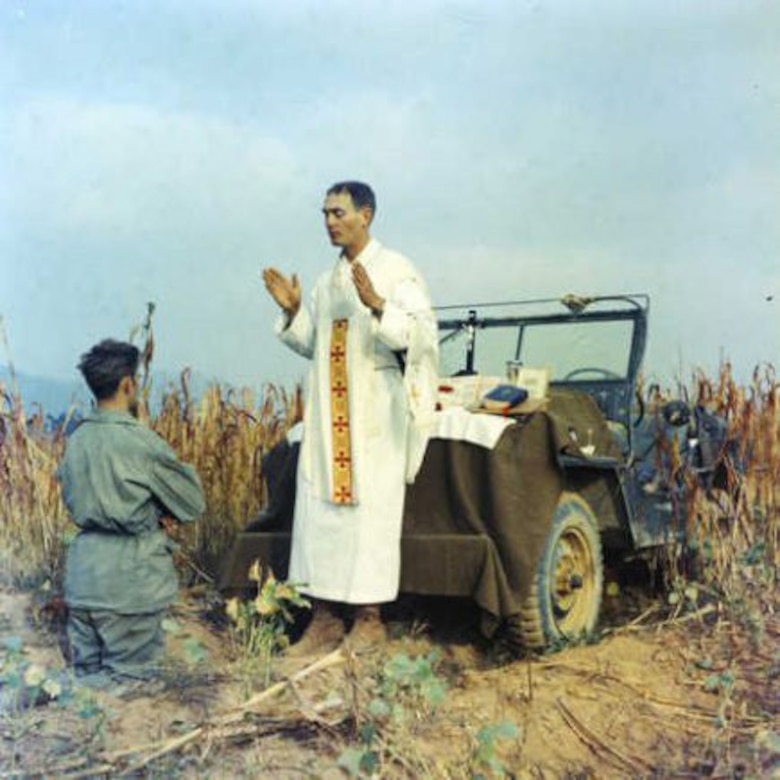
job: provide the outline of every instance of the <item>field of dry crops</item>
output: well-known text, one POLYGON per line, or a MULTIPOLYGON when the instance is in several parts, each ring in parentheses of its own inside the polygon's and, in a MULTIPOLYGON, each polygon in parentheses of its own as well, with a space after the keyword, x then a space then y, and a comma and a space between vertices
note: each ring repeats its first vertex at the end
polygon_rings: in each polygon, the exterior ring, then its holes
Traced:
MULTIPOLYGON (((780 771, 780 616, 778 612, 778 500, 780 496, 780 387, 770 367, 757 372, 749 386, 737 385, 726 365, 716 378, 695 374, 684 393, 691 404, 700 403, 725 417, 737 448, 725 464, 727 488, 707 495, 689 474, 688 538, 696 541, 696 567, 690 568, 690 549, 680 549, 663 567, 665 590, 637 592, 616 578, 605 606, 607 629, 599 646, 575 648, 551 659, 508 659, 463 631, 438 633, 419 619, 398 619, 392 650, 449 691, 443 704, 394 679, 392 706, 409 715, 401 724, 382 721, 372 703, 401 667, 338 656, 327 669, 301 675, 293 686, 281 680, 292 672, 280 658, 272 676, 293 701, 261 712, 244 701, 251 694, 265 706, 268 699, 242 677, 248 666, 221 616, 222 607, 207 578, 235 535, 264 505, 261 459, 301 414, 299 393, 268 386, 259 397, 214 386, 197 399, 191 396, 186 371, 165 393, 158 412, 145 418, 201 476, 207 497, 207 515, 187 532, 183 578, 193 589, 179 607, 172 645, 183 635, 211 654, 207 671, 180 670, 174 704, 170 692, 155 702, 155 734, 139 738, 137 701, 110 717, 103 703, 104 727, 81 734, 89 717, 73 718, 66 707, 43 715, 0 713, 0 769, 15 777, 57 766, 75 775, 136 769, 141 773, 223 776, 340 776, 348 772, 389 776, 480 777, 769 776, 780 771), (226 716, 214 716, 215 702, 206 703, 204 688, 230 698, 226 716), (60 743, 41 736, 47 728, 60 736, 60 743)), ((57 623, 44 621, 47 605, 56 602, 64 546, 73 532, 60 498, 55 469, 64 447, 64 427, 46 432, 43 409, 29 410, 13 386, 3 387, 0 420, 0 568, 5 611, 0 617, 0 634, 50 635, 57 623)), ((24 649, 6 642, 4 666, 14 651, 18 660, 24 649)), ((49 637, 47 661, 57 664, 56 643, 49 637)), ((671 453, 671 469, 685 469, 676 453, 671 453)))
MULTIPOLYGON (((176 450, 181 459, 197 468, 207 497, 208 510, 201 521, 186 530, 184 541, 194 561, 209 568, 232 539, 237 529, 243 528, 263 506, 264 488, 260 465, 260 458, 283 438, 291 423, 300 418, 300 391, 290 392, 268 385, 259 400, 248 390, 234 391, 215 385, 208 388, 198 400, 191 397, 188 371, 183 372, 177 386, 171 386, 164 392, 158 413, 151 417, 146 404, 142 404, 140 416, 176 450)), ((12 387, 1 388, 3 401, 0 431, 0 570, 14 583, 38 583, 46 579, 56 582, 62 563, 63 543, 72 532, 59 492, 55 469, 64 449, 68 417, 53 431, 44 431, 45 413, 39 407, 29 414, 18 391, 12 387)))

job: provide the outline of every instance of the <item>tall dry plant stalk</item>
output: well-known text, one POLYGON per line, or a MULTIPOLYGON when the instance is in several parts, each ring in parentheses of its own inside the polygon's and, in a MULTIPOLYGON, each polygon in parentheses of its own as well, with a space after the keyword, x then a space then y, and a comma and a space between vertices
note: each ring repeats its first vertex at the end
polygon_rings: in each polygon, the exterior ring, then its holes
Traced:
POLYGON ((207 499, 207 511, 202 520, 186 530, 188 541, 201 563, 211 568, 239 530, 255 517, 265 503, 264 484, 261 466, 262 457, 282 439, 292 424, 302 418, 300 388, 290 393, 273 385, 266 385, 258 404, 251 390, 227 390, 217 385, 210 386, 198 401, 193 400, 189 387, 189 370, 181 374, 179 386, 170 388, 164 395, 160 412, 151 422, 152 427, 171 444, 181 459, 193 465, 199 473, 207 499))
POLYGON ((686 512, 688 541, 693 541, 698 554, 698 576, 727 603, 760 612, 776 608, 780 566, 778 500, 780 496, 780 385, 772 365, 756 369, 748 387, 738 385, 733 378, 730 365, 722 364, 717 378, 713 380, 701 372, 695 373, 691 394, 698 404, 723 417, 728 423, 728 438, 734 445, 723 453, 718 466, 719 478, 714 488, 706 490, 693 478, 687 477, 688 497, 686 512))
POLYGON ((34 583, 59 570, 63 539, 68 523, 67 515, 61 500, 59 486, 56 477, 56 467, 64 449, 64 437, 61 431, 51 434, 44 432, 42 410, 27 419, 18 389, 8 389, 0 384, 0 523, 0 573, 3 579, 19 582, 34 583))
MULTIPOLYGON (((291 393, 267 384, 258 405, 249 390, 235 391, 212 384, 198 401, 191 397, 188 384, 189 372, 184 371, 178 387, 171 387, 164 395, 159 413, 149 418, 149 425, 168 441, 183 461, 190 463, 199 471, 208 506, 200 521, 184 529, 184 539, 200 566, 213 568, 234 537, 261 509, 265 501, 261 457, 283 438, 290 426, 301 417, 300 389, 291 393)), ((6 579, 20 584, 58 578, 65 542, 75 531, 62 502, 55 470, 64 452, 67 419, 52 430, 45 430, 43 409, 27 414, 18 390, 0 386, 2 401, 0 408, 0 570, 6 579)))
POLYGON ((0 578, 33 582, 40 579, 42 572, 58 570, 62 549, 62 539, 67 520, 56 477, 56 468, 64 447, 64 436, 60 433, 50 435, 44 431, 44 413, 40 407, 28 418, 25 412, 14 369, 3 321, 0 316, 0 342, 8 359, 10 378, 9 387, 0 382, 0 578))
MULTIPOLYGON (((713 379, 698 371, 684 394, 727 420, 730 438, 737 444, 721 460, 722 487, 707 492, 685 468, 684 460, 674 445, 665 455, 665 467, 685 479, 688 487, 685 511, 688 540, 696 540, 698 549, 707 551, 703 575, 708 585, 722 594, 743 597, 747 589, 757 591, 762 599, 772 598, 777 585, 780 481, 780 385, 771 366, 756 371, 749 386, 738 385, 728 364, 713 379)), ((148 403, 142 404, 142 418, 174 448, 180 458, 198 469, 206 495, 208 509, 201 521, 186 529, 185 540, 199 567, 213 572, 236 533, 257 515, 265 500, 261 460, 302 415, 300 389, 292 392, 267 384, 258 399, 248 390, 237 391, 213 384, 196 400, 190 389, 190 371, 183 371, 177 383, 166 389, 158 412, 150 415, 148 403)), ((55 471, 64 449, 63 425, 53 430, 45 430, 43 409, 26 413, 17 387, 0 387, 0 566, 15 580, 38 580, 58 574, 65 538, 74 531, 62 504, 55 471)), ((667 396, 658 392, 657 402, 667 396)))
MULTIPOLYGON (((150 413, 150 367, 154 352, 153 317, 156 305, 150 301, 143 321, 131 330, 129 341, 140 339, 142 381, 139 402, 139 418, 166 439, 182 460, 193 465, 201 477, 208 509, 198 523, 184 529, 182 536, 199 567, 216 568, 220 557, 237 532, 258 513, 265 501, 261 458, 282 439, 292 424, 302 418, 301 388, 290 392, 267 384, 257 405, 251 390, 236 391, 213 383, 198 401, 191 396, 189 369, 182 372, 178 383, 165 391, 158 414, 150 413)), ((32 414, 26 413, 16 380, 9 346, 0 317, 0 340, 10 365, 11 387, 0 387, 0 573, 13 582, 36 582, 59 577, 67 537, 76 532, 62 503, 56 469, 65 449, 65 431, 75 409, 71 409, 58 427, 46 431, 44 411, 39 408, 32 414)))

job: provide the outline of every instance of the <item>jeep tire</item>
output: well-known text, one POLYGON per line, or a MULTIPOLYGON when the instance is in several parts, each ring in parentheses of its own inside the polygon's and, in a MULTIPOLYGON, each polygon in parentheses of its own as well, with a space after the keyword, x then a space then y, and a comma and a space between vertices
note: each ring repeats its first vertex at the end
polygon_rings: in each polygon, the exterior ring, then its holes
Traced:
POLYGON ((587 502, 574 492, 563 492, 555 510, 549 534, 537 565, 529 595, 523 601, 520 614, 510 619, 508 627, 509 640, 513 644, 521 643, 525 648, 542 649, 588 638, 595 632, 601 604, 603 585, 603 565, 601 544, 597 520, 587 502))

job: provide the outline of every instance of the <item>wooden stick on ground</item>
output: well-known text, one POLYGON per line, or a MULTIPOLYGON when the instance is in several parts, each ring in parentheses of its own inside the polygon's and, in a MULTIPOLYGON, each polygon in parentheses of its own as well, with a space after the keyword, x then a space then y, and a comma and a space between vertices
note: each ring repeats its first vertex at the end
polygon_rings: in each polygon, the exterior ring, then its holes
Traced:
POLYGON ((651 627, 644 623, 646 619, 660 610, 660 605, 654 604, 647 609, 628 623, 622 626, 607 628, 602 632, 604 636, 613 636, 632 631, 637 631, 651 627))
POLYGON ((199 726, 184 734, 170 740, 157 749, 150 753, 146 757, 127 768, 126 772, 131 773, 137 771, 163 755, 173 752, 196 739, 203 734, 207 729, 203 726, 199 726))
POLYGON ((213 734, 219 727, 223 727, 242 719, 249 712, 260 704, 284 692, 288 687, 317 672, 341 663, 345 660, 344 652, 339 648, 302 669, 289 678, 281 681, 260 692, 227 713, 215 719, 212 723, 201 725, 184 734, 170 740, 153 752, 127 769, 128 772, 137 771, 163 755, 173 752, 196 739, 204 733, 213 734))
POLYGON ((654 769, 653 765, 637 757, 628 757, 606 743, 597 735, 582 723, 564 703, 562 699, 558 698, 556 703, 560 710, 566 723, 584 744, 596 755, 600 757, 604 754, 618 764, 622 770, 628 769, 632 776, 640 776, 640 769, 642 774, 651 773, 654 769))
POLYGON ((592 667, 573 664, 564 660, 553 659, 537 663, 545 668, 558 668, 572 673, 585 675, 592 680, 597 680, 603 683, 607 694, 613 694, 611 687, 606 685, 607 682, 618 684, 635 694, 643 701, 649 704, 673 709, 678 712, 680 716, 690 719, 695 719, 712 724, 717 716, 715 712, 690 702, 683 702, 659 696, 654 691, 628 681, 618 674, 591 668, 592 667))
POLYGON ((687 613, 680 615, 679 610, 671 617, 654 625, 659 632, 663 627, 685 623, 702 618, 707 615, 717 610, 717 605, 710 603, 693 612, 687 613))
POLYGON ((219 717, 217 723, 222 724, 227 724, 241 718, 248 712, 254 709, 257 705, 282 693, 290 684, 294 684, 317 672, 344 662, 346 657, 341 647, 326 655, 287 678, 256 694, 237 707, 230 710, 225 714, 219 717))
MULTIPOLYGON (((339 648, 300 670, 290 677, 275 684, 251 697, 240 705, 227 711, 210 722, 203 723, 187 732, 167 740, 158 740, 141 745, 111 752, 100 753, 95 757, 100 766, 85 769, 77 775, 83 777, 99 774, 107 774, 117 769, 117 762, 124 757, 135 754, 147 754, 123 771, 128 772, 138 771, 160 757, 175 751, 189 744, 203 735, 220 736, 220 728, 225 733, 230 733, 230 729, 223 728, 240 720, 259 705, 284 692, 287 688, 315 673, 344 662, 346 658, 343 649, 339 648)), ((81 757, 78 761, 34 771, 28 770, 27 774, 44 776, 51 775, 52 771, 61 772, 71 771, 82 766, 85 760, 81 757)))

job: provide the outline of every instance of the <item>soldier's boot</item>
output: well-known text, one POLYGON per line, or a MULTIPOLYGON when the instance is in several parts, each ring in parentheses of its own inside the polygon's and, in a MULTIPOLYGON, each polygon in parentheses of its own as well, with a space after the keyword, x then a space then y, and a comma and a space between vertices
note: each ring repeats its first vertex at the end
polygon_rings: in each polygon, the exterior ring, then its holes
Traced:
POLYGON ((356 608, 354 623, 346 641, 348 647, 354 652, 362 653, 381 648, 387 641, 386 631, 381 619, 379 606, 371 605, 356 608))
POLYGON ((289 658, 297 658, 312 655, 322 654, 335 649, 341 642, 344 637, 345 630, 343 621, 333 613, 329 607, 315 602, 312 607, 313 613, 311 621, 299 641, 290 647, 285 654, 289 658))

